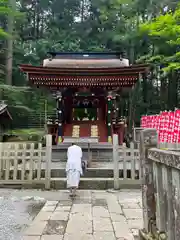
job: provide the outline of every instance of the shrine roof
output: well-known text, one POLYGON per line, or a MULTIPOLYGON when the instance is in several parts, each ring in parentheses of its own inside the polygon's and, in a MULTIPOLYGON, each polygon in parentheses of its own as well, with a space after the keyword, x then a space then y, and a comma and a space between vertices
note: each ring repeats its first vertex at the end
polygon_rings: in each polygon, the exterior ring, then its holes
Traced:
POLYGON ((48 52, 48 55, 50 55, 50 57, 43 60, 43 66, 46 67, 67 68, 93 68, 91 69, 98 68, 107 68, 118 67, 129 66, 129 60, 124 58, 122 58, 122 54, 117 52, 65 52, 48 52))
POLYGON ((8 110, 8 108, 7 104, 4 104, 4 102, 0 102, 0 117, 5 116, 9 117, 7 118, 11 120, 12 120, 12 117, 8 110))
POLYGON ((141 64, 128 66, 122 67, 102 68, 67 68, 69 67, 64 68, 50 67, 38 66, 34 66, 26 64, 21 64, 20 67, 21 71, 25 72, 26 73, 30 73, 46 75, 46 74, 61 75, 67 75, 71 76, 76 75, 76 76, 80 75, 102 75, 100 76, 112 75, 116 74, 117 75, 124 75, 135 74, 144 73, 148 71, 149 67, 149 65, 145 64, 141 64))
MULTIPOLYGON (((60 58, 55 59, 57 64, 56 67, 44 66, 20 65, 20 68, 22 72, 26 73, 31 84, 40 86, 41 85, 50 87, 53 86, 57 87, 58 86, 107 86, 132 86, 138 81, 139 75, 148 72, 149 66, 145 64, 141 64, 128 66, 120 66, 120 59, 116 58, 109 55, 109 59, 106 54, 101 55, 102 59, 98 56, 98 58, 82 60, 81 55, 79 59, 74 58, 69 59, 69 54, 62 55, 61 53, 60 58), (59 62, 56 61, 61 61, 61 65, 59 62), (80 62, 77 64, 78 60, 80 62), (64 59, 61 57, 64 56, 64 59)), ((48 59, 48 64, 50 64, 52 60, 48 59)))

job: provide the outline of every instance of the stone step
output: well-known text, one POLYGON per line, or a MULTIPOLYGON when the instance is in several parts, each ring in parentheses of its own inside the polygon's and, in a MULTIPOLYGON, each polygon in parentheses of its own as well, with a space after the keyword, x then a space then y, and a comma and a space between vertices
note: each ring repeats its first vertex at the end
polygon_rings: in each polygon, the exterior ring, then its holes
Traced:
MULTIPOLYGON (((92 161, 100 161, 109 162, 113 160, 112 152, 105 152, 100 153, 92 152, 91 157, 92 161)), ((56 151, 58 152, 52 152, 52 160, 53 162, 57 162, 61 161, 62 162, 66 162, 67 160, 67 154, 59 151, 60 152, 56 151)), ((89 159, 89 155, 87 151, 83 153, 83 159, 89 159)))
MULTIPOLYGON (((99 170, 100 171, 107 171, 105 170, 113 171, 113 162, 109 162, 103 161, 102 162, 96 161, 92 161, 94 162, 90 162, 88 170, 93 171, 99 170)), ((135 160, 137 161, 126 161, 126 162, 125 166, 123 161, 119 161, 119 169, 121 169, 121 170, 125 168, 128 170, 135 168, 135 170, 139 170, 139 160, 135 160)), ((58 170, 62 168, 63 169, 65 169, 66 165, 66 160, 65 162, 61 162, 61 161, 59 162, 52 162, 51 165, 51 169, 58 169, 58 170)), ((45 169, 46 165, 44 161, 42 164, 42 169, 45 169)))
MULTIPOLYGON (((102 154, 95 153, 93 153, 91 154, 92 158, 103 159, 103 158, 112 159, 113 157, 112 153, 103 153, 105 154, 101 153, 102 154)), ((56 153, 52 153, 52 159, 67 159, 67 154, 62 153, 58 153, 58 152, 56 153)), ((83 154, 83 158, 88 158, 89 155, 87 151, 86 153, 83 154)))
MULTIPOLYGON (((86 189, 103 190, 112 189, 114 185, 114 181, 113 178, 81 178, 79 189, 86 189)), ((141 181, 139 180, 125 179, 121 179, 119 180, 120 184, 120 188, 123 189, 140 189, 141 183, 141 181)), ((51 178, 51 188, 54 189, 58 190, 62 189, 66 189, 66 178, 51 178)))
MULTIPOLYGON (((92 160, 90 161, 95 162, 97 161, 102 162, 112 162, 113 161, 112 158, 100 157, 98 158, 92 158, 92 160)), ((52 158, 52 162, 66 162, 67 160, 67 158, 52 158)))
MULTIPOLYGON (((101 143, 90 143, 90 149, 91 148, 93 150, 111 150, 112 152, 112 147, 113 147, 111 143, 103 142, 101 143)), ((64 142, 59 145, 52 146, 52 150, 55 151, 62 150, 60 151, 64 150, 62 151, 67 151, 67 148, 72 145, 70 144, 72 143, 64 142)), ((84 150, 88 149, 88 145, 89 145, 88 143, 79 143, 79 146, 82 147, 83 151, 84 150)))
MULTIPOLYGON (((102 169, 92 168, 88 168, 84 175, 80 178, 84 181, 88 181, 86 180, 90 179, 93 181, 97 179, 113 179, 113 169, 108 169, 106 168, 102 169)), ((139 171, 137 170, 132 172, 130 169, 126 171, 126 175, 125 177, 124 172, 121 168, 119 171, 119 176, 122 180, 124 178, 128 181, 130 180, 135 181, 139 179, 139 171), (132 174, 133 172, 133 176, 132 174), (135 179, 132 179, 133 178, 135 179)), ((66 179, 66 173, 64 168, 59 168, 55 169, 51 169, 51 179, 66 179)), ((18 169, 17 172, 17 180, 20 180, 21 178, 21 169, 18 169)), ((45 177, 45 169, 42 169, 41 172, 41 179, 44 179, 45 177)), ((33 179, 36 179, 38 174, 36 169, 33 172, 33 179)), ((13 179, 13 170, 10 170, 10 178, 13 179)), ((5 171, 3 171, 3 180, 5 176, 5 171)), ((29 170, 27 170, 27 175, 29 172, 29 170)))
MULTIPOLYGON (((95 190, 104 190, 113 189, 114 185, 114 179, 112 178, 81 178, 80 182, 79 189, 83 189, 90 190, 90 189, 95 190)), ((35 181, 38 179, 34 178, 34 181, 30 182, 32 183, 30 184, 26 181, 19 184, 17 180, 16 184, 13 179, 8 181, 8 185, 6 184, 1 183, 1 188, 8 188, 23 189, 21 188, 28 189, 44 189, 45 178, 44 180, 42 177, 41 182, 35 181)), ((128 179, 119 179, 120 189, 140 189, 141 187, 141 180, 137 179, 136 180, 128 179)), ((50 188, 56 190, 62 190, 67 189, 67 187, 66 178, 51 178, 50 184, 50 188)))
MULTIPOLYGON (((92 168, 88 168, 85 173, 82 177, 82 179, 86 179, 89 178, 93 179, 100 178, 113 178, 113 169, 108 169, 106 168, 102 169, 92 168)), ((51 178, 66 178, 66 175, 65 168, 58 168, 54 169, 51 169, 51 178)), ((127 177, 125 178, 130 179, 133 177, 130 169, 127 169, 125 177, 123 169, 120 169, 119 172, 119 177, 122 178, 127 177)), ((17 172, 17 179, 21 179, 21 169, 18 169, 17 172)), ((134 174, 134 178, 137 179, 139 179, 139 172, 137 169, 134 174)), ((45 178, 45 169, 42 169, 41 172, 41 178, 45 178)), ((33 179, 36 179, 37 177, 37 170, 34 170, 33 173, 33 179)), ((10 170, 10 176, 13 176, 13 170, 10 170)), ((5 176, 5 171, 3 171, 3 176, 5 176)), ((28 172, 30 170, 27 170, 27 174, 28 172)))
MULTIPOLYGON (((108 169, 106 168, 102 169, 92 168, 88 168, 85 173, 83 177, 82 175, 82 178, 113 178, 113 169, 108 169)), ((66 173, 64 168, 60 168, 58 169, 52 169, 51 172, 51 177, 54 178, 64 178, 66 177, 66 173)), ((131 178, 131 169, 127 170, 127 178, 131 178)), ((122 178, 124 177, 122 168, 121 170, 120 168, 119 173, 120 178, 122 178)), ((140 171, 136 170, 135 177, 138 178, 139 176, 139 172, 140 171)), ((45 175, 45 170, 42 170, 41 177, 43 178, 45 175)))

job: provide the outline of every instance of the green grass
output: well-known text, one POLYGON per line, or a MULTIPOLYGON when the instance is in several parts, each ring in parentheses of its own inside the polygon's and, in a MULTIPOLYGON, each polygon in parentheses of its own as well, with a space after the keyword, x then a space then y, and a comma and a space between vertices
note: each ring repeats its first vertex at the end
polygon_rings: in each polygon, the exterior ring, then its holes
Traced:
POLYGON ((21 136, 22 135, 39 135, 41 136, 45 134, 45 130, 44 129, 34 128, 31 128, 27 129, 19 129, 9 130, 6 134, 21 136))
POLYGON ((45 130, 43 129, 35 128, 31 128, 29 129, 19 129, 9 130, 9 131, 5 133, 5 135, 9 135, 9 136, 6 141, 8 142, 15 141, 28 141, 37 142, 41 141, 43 136, 45 135, 45 130))

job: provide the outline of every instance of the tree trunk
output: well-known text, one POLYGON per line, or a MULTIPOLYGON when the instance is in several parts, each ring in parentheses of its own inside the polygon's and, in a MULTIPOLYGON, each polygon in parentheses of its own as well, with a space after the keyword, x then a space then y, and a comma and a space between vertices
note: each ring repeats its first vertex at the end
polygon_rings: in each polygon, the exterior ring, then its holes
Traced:
POLYGON ((40 38, 40 5, 39 0, 37 0, 36 5, 36 12, 35 10, 36 14, 36 40, 40 38))
POLYGON ((143 74, 142 78, 143 76, 142 88, 143 86, 143 95, 144 109, 144 114, 147 114, 148 106, 147 107, 148 103, 148 89, 147 78, 146 74, 143 74))
POLYGON ((85 4, 84 0, 82 0, 81 3, 81 23, 85 22, 84 21, 84 10, 85 4))
POLYGON ((13 53, 13 39, 14 21, 14 16, 16 5, 16 1, 14 0, 9 0, 9 5, 11 9, 11 14, 9 14, 8 19, 8 32, 10 36, 7 41, 7 47, 6 64, 6 84, 11 85, 12 85, 12 77, 13 53))
POLYGON ((169 76, 168 92, 168 110, 172 110, 173 111, 176 106, 177 108, 177 82, 178 78, 177 80, 177 75, 175 71, 174 71, 170 73, 169 76))
POLYGON ((129 48, 129 56, 130 64, 133 64, 134 62, 134 58, 135 60, 134 56, 135 58, 134 47, 134 46, 131 40, 130 39, 129 48))

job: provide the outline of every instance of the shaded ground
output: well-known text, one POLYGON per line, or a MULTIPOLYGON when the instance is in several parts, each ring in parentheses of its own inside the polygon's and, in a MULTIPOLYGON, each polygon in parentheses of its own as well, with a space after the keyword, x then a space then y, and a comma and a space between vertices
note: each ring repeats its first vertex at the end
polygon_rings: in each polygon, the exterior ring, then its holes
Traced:
POLYGON ((20 240, 23 230, 31 223, 34 218, 38 213, 44 204, 45 203, 41 200, 35 200, 32 198, 24 198, 24 200, 16 197, 14 197, 8 192, 4 195, 0 194, 1 195, 0 200, 0 239, 7 240, 20 240))

